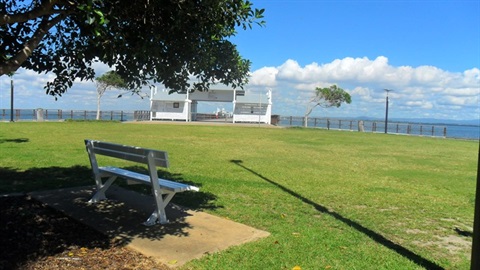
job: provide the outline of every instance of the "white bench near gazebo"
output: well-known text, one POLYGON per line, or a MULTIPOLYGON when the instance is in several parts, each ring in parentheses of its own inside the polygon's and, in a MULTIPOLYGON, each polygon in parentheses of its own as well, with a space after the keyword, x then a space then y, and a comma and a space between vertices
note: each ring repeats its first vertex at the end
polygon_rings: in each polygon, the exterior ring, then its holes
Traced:
POLYGON ((192 93, 185 92, 181 93, 176 92, 169 95, 170 90, 166 88, 152 87, 150 97, 150 120, 185 121, 185 122, 196 121, 195 116, 197 113, 198 102, 231 102, 233 115, 232 118, 233 123, 258 123, 271 124, 271 120, 272 94, 270 89, 263 91, 256 92, 234 89, 228 86, 221 84, 211 84, 209 90, 205 92, 196 91, 192 93))

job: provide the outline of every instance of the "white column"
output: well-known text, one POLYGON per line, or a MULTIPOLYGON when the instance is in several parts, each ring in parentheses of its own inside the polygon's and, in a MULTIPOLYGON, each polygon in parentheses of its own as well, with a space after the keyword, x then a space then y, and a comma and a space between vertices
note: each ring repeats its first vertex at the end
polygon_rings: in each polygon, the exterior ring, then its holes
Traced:
POLYGON ((185 102, 184 106, 187 108, 185 108, 186 114, 186 122, 190 122, 191 120, 191 100, 189 98, 189 92, 187 89, 185 102))
POLYGON ((235 116, 236 102, 236 97, 237 97, 236 93, 236 89, 234 89, 233 93, 232 110, 232 123, 235 123, 235 118, 236 114, 235 116))
POLYGON ((153 101, 154 95, 155 95, 157 91, 156 86, 155 87, 154 85, 150 87, 151 92, 150 97, 150 121, 152 121, 153 117, 153 111, 152 109, 153 105, 153 101))
POLYGON ((267 124, 271 124, 271 118, 272 96, 272 92, 270 88, 267 88, 267 105, 266 116, 266 120, 267 124))

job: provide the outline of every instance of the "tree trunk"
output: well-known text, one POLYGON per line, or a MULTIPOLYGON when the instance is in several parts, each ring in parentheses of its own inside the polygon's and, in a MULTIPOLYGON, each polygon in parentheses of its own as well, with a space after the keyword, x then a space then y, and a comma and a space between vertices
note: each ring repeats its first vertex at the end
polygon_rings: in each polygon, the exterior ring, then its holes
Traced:
POLYGON ((101 96, 98 96, 97 101, 97 109, 96 120, 100 120, 100 100, 101 96))
POLYGON ((319 105, 318 103, 312 106, 313 107, 308 107, 308 106, 307 104, 307 109, 304 116, 304 127, 308 127, 308 118, 311 113, 315 107, 319 105))

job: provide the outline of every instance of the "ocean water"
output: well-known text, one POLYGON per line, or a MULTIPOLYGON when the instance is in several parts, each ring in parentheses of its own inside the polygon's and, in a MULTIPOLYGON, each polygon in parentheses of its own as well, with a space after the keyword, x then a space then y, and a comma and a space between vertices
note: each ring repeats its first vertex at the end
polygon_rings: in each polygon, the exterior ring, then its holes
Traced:
POLYGON ((480 138, 480 126, 470 125, 446 125, 447 131, 447 137, 456 138, 474 139, 479 140, 480 138))
MULTIPOLYGON (((401 134, 417 136, 423 136, 440 137, 464 139, 479 140, 480 138, 480 125, 444 124, 437 124, 406 122, 389 122, 387 132, 393 134, 401 134)), ((338 130, 345 130, 358 131, 359 129, 360 120, 316 118, 309 118, 308 122, 308 127, 338 130)), ((385 133, 385 121, 377 121, 365 120, 363 123, 363 131, 368 132, 385 133)), ((303 117, 280 117, 279 126, 286 126, 299 127, 303 126, 303 117)))

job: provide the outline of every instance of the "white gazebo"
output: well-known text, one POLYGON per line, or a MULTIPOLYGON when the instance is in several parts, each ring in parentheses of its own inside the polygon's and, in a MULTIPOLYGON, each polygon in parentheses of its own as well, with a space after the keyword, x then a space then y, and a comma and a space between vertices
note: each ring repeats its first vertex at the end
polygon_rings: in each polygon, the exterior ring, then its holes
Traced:
POLYGON ((176 92, 169 95, 169 89, 163 88, 152 87, 150 98, 151 103, 150 110, 151 111, 150 120, 191 121, 195 121, 195 116, 197 112, 197 108, 198 102, 232 102, 233 111, 233 123, 247 122, 248 123, 260 123, 271 124, 271 118, 272 94, 270 89, 260 92, 254 92, 234 89, 228 86, 221 84, 211 84, 209 90, 204 92, 196 91, 192 93, 187 92, 181 93, 176 92))

